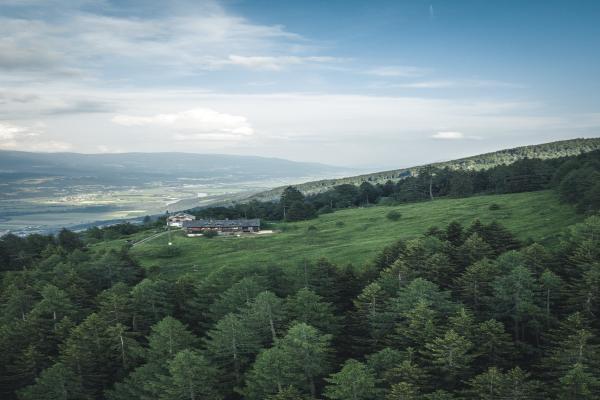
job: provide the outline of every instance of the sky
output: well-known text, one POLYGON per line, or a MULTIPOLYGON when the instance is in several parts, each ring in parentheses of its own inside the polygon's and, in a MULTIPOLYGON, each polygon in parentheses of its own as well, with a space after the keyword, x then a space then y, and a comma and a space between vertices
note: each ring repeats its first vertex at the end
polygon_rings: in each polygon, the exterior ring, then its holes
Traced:
POLYGON ((267 156, 363 168, 395 168, 477 154, 509 147, 580 137, 600 137, 600 1, 568 0, 491 1, 485 0, 397 0, 393 1, 311 0, 138 1, 122 0, 0 0, 0 149, 49 152, 66 151, 90 153, 179 151, 267 156))

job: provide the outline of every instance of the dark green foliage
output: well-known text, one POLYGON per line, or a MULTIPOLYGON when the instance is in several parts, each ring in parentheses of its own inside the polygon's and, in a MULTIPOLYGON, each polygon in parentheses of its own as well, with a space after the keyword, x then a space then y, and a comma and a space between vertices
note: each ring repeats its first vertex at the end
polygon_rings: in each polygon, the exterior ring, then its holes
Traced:
POLYGON ((85 393, 81 384, 79 377, 61 363, 58 363, 53 366, 43 371, 38 379, 37 377, 35 384, 24 389, 19 392, 19 398, 23 400, 37 400, 41 399, 56 400, 80 400, 89 398, 85 393))
POLYGON ((391 221, 399 221, 402 215, 398 211, 392 210, 393 211, 389 211, 386 215, 386 218, 390 220, 391 221))
MULTIPOLYGON (((308 400, 318 398, 341 399, 594 399, 600 397, 600 322, 600 217, 592 216, 572 227, 557 242, 531 243, 524 247, 501 224, 475 221, 470 225, 455 223, 385 247, 369 265, 341 267, 325 259, 307 260, 291 269, 274 265, 222 266, 204 274, 185 274, 166 281, 161 274, 145 275, 126 249, 98 252, 93 247, 60 245, 55 237, 2 238, 0 245, 14 244, 20 252, 1 253, 4 261, 0 284, 0 396, 4 399, 148 399, 273 399, 308 400)), ((362 194, 371 197, 373 186, 363 185, 362 194)), ((565 177, 586 163, 580 163, 564 173, 565 177)), ((339 188, 340 195, 349 195, 351 188, 339 188)))
POLYGON ((210 239, 218 236, 218 232, 214 230, 204 230, 200 233, 202 233, 202 236, 208 239, 210 239))
POLYGON ((168 400, 184 400, 191 399, 218 400, 222 398, 218 389, 218 373, 200 353, 190 350, 182 350, 176 354, 174 358, 168 364, 169 375, 165 384, 165 389, 161 399, 168 400))
POLYGON ((352 359, 345 361, 343 368, 326 380, 328 384, 325 389, 324 396, 329 399, 340 400, 352 399, 355 400, 364 400, 375 399, 377 395, 375 387, 376 382, 374 373, 364 364, 352 359))

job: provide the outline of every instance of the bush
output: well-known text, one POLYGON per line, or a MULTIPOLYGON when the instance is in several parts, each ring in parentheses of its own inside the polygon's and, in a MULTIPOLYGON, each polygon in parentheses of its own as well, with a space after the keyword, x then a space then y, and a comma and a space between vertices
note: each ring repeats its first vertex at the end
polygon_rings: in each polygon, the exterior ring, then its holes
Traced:
POLYGON ((307 231, 316 231, 319 229, 316 226, 312 225, 311 225, 307 227, 307 231))
POLYGON ((345 223, 342 221, 336 221, 336 222, 335 226, 337 227, 341 227, 345 226, 345 223))
POLYGON ((182 253, 180 249, 176 247, 171 245, 172 246, 164 246, 162 247, 156 252, 155 256, 158 258, 170 258, 178 256, 182 253))
POLYGON ((392 221, 398 221, 401 217, 402 216, 401 213, 395 210, 391 210, 393 211, 389 211, 386 215, 386 218, 392 221))
POLYGON ((498 210, 501 208, 499 204, 495 203, 493 203, 489 206, 489 210, 493 211, 498 210))
POLYGON ((210 238, 214 238, 214 237, 218 236, 218 232, 213 230, 203 230, 202 233, 203 236, 210 239, 210 238))
POLYGON ((318 215, 326 214, 331 213, 333 213, 333 209, 328 205, 321 207, 317 212, 318 215))

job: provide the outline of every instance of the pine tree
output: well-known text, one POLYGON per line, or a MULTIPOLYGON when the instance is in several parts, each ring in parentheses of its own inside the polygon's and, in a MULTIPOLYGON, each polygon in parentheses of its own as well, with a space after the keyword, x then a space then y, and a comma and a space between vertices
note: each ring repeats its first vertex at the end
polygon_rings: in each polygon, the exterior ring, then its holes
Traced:
POLYGON ((495 367, 491 367, 486 371, 476 376, 469 381, 469 389, 466 391, 471 398, 482 400, 500 400, 503 392, 504 378, 502 371, 501 371, 495 367))
POLYGON ((180 351, 187 349, 191 349, 195 347, 198 341, 196 337, 179 321, 169 316, 164 318, 152 327, 148 340, 148 347, 147 360, 158 363, 165 363, 180 351))
POLYGON ((258 294, 266 290, 267 289, 262 279, 253 276, 243 278, 234 284, 218 296, 218 298, 210 307, 211 320, 217 321, 229 313, 237 313, 242 309, 250 306, 258 294))
POLYGON ((214 367, 210 366, 208 362, 202 355, 195 351, 191 350, 182 350, 176 354, 174 358, 168 364, 169 375, 164 389, 164 393, 161 397, 162 400, 220 400, 222 397, 217 390, 217 382, 218 372, 214 367))
POLYGON ((600 361, 597 356, 600 352, 600 346, 596 343, 596 339, 587 322, 580 313, 575 313, 567 317, 550 335, 550 344, 545 352, 545 356, 542 360, 542 365, 554 384, 557 380, 565 376, 574 365, 579 364, 585 369, 597 370, 600 365, 600 361))
POLYGON ((109 327, 106 332, 107 337, 111 345, 111 358, 118 360, 123 371, 126 371, 138 364, 143 357, 145 351, 135 339, 135 333, 130 332, 127 327, 119 323, 109 327))
POLYGON ((286 304, 286 308, 290 319, 298 322, 302 322, 315 327, 321 331, 335 335, 340 331, 340 318, 335 315, 335 310, 331 303, 325 302, 323 298, 310 289, 306 288, 301 288, 296 294, 288 298, 286 304))
POLYGON ((543 295, 544 301, 543 299, 545 317, 546 321, 546 326, 550 326, 549 325, 553 316, 554 306, 558 302, 560 290, 563 284, 562 279, 557 275, 548 269, 544 270, 539 279, 543 295))
POLYGON ((405 360, 406 356, 401 351, 387 347, 377 352, 366 356, 367 364, 371 370, 373 370, 378 380, 384 380, 387 372, 405 360))
POLYGON ((91 396, 95 397, 104 389, 110 385, 119 368, 118 357, 112 357, 111 345, 107 335, 108 323, 96 314, 92 312, 83 322, 73 329, 61 349, 61 361, 69 368, 76 373, 81 381, 86 392, 91 396))
POLYGON ((58 323, 64 317, 73 317, 76 312, 76 308, 65 292, 54 285, 48 284, 41 290, 42 299, 34 306, 30 315, 38 320, 45 320, 50 325, 50 329, 55 330, 58 323))
POLYGON ((438 330, 437 321, 439 317, 437 312, 432 309, 428 301, 424 299, 420 299, 413 309, 403 314, 403 320, 396 325, 394 337, 398 343, 399 347, 404 347, 411 346, 415 348, 422 348, 425 344, 433 339, 437 336, 438 330))
POLYGON ((112 324, 120 323, 128 326, 132 321, 133 313, 132 298, 131 300, 130 289, 126 284, 120 282, 107 289, 100 293, 97 297, 97 301, 99 305, 99 314, 108 322, 112 324))
POLYGON ((450 242, 453 245, 457 247, 462 245, 464 238, 464 234, 462 225, 455 220, 448 225, 446 229, 445 236, 446 240, 450 242))
POLYGON ((580 363, 575 363, 573 367, 566 372, 564 376, 559 379, 560 384, 558 391, 558 399, 565 400, 588 400, 597 399, 600 394, 600 380, 596 377, 586 370, 585 366, 580 363))
POLYGON ((292 386, 288 386, 281 391, 276 394, 268 396, 265 400, 313 400, 313 398, 302 394, 299 390, 292 386))
POLYGON ((408 354, 406 358, 396 365, 385 372, 384 377, 386 382, 392 385, 403 382, 411 384, 415 387, 422 388, 426 386, 429 377, 425 370, 415 363, 414 351, 410 348, 406 350, 408 354))
POLYGON ((207 349, 211 359, 215 366, 223 369, 226 373, 226 380, 232 383, 239 384, 241 381, 241 375, 253 356, 260 350, 260 338, 256 333, 249 330, 245 327, 242 320, 234 314, 228 314, 218 322, 207 334, 208 338, 206 342, 207 349))
POLYGON ((364 364, 355 360, 351 359, 346 361, 340 371, 330 376, 330 378, 324 379, 328 382, 324 394, 326 398, 340 400, 367 400, 376 398, 375 377, 373 372, 364 364))
POLYGON ((430 360, 433 367, 433 372, 438 374, 451 387, 456 385, 468 374, 470 365, 474 358, 472 342, 456 333, 454 330, 450 329, 441 337, 436 338, 430 343, 426 344, 426 349, 425 353, 430 360))
POLYGON ((131 293, 134 316, 133 324, 133 329, 137 331, 146 332, 149 327, 157 323, 167 316, 173 313, 173 305, 170 298, 168 284, 163 281, 153 281, 149 279, 145 279, 132 288, 131 293))
POLYGON ((328 355, 330 352, 329 343, 331 339, 331 335, 325 334, 320 334, 317 329, 304 323, 299 323, 294 325, 289 329, 287 334, 278 345, 281 349, 291 361, 290 365, 287 369, 290 375, 300 377, 299 382, 303 382, 303 387, 308 389, 308 392, 314 397, 316 394, 316 385, 317 379, 327 373, 329 368, 328 355))
POLYGON ((475 319, 473 315, 469 310, 464 307, 460 307, 458 311, 453 315, 449 317, 449 323, 448 327, 453 330, 460 335, 466 338, 471 338, 474 336, 476 328, 475 323, 475 319))
POLYGON ((389 317, 386 311, 386 295, 379 284, 374 282, 366 286, 354 302, 356 310, 355 321, 359 327, 367 327, 367 331, 368 339, 362 335, 358 338, 370 345, 377 346, 382 340, 391 330, 393 326, 393 321, 390 321, 389 317))
POLYGON ((516 367, 506 372, 503 378, 503 386, 501 398, 520 400, 527 400, 537 398, 540 388, 538 382, 530 379, 530 374, 524 371, 520 367, 516 367))
POLYGON ((289 355, 277 346, 261 351, 258 355, 254 363, 245 378, 246 386, 243 391, 245 398, 252 400, 259 400, 271 395, 282 392, 287 385, 292 385, 297 388, 297 384, 289 373, 288 369, 294 360, 289 360, 289 355))
POLYGON ((262 338, 262 343, 267 344, 274 343, 277 339, 279 330, 284 321, 283 301, 273 293, 266 290, 258 294, 254 300, 245 311, 243 316, 244 322, 248 329, 253 330, 256 334, 262 338))
POLYGON ((538 285, 531 273, 527 268, 521 265, 517 265, 507 274, 498 278, 494 282, 494 296, 493 301, 498 312, 498 315, 509 317, 512 321, 513 325, 514 339, 518 341, 524 338, 525 323, 539 314, 539 309, 535 300, 535 294, 538 290, 538 285))
POLYGON ((415 400, 419 399, 419 390, 413 385, 409 383, 404 382, 400 382, 400 383, 393 385, 387 395, 385 400, 415 400))
POLYGON ((493 293, 492 282, 499 274, 495 264, 491 261, 484 259, 467 267, 465 271, 456 279, 456 285, 462 300, 473 309, 476 313, 480 312, 485 304, 489 303, 489 299, 493 293))
POLYGON ((478 357, 477 362, 483 366, 496 366, 501 367, 508 364, 509 359, 514 353, 514 347, 510 335, 505 332, 504 326, 501 322, 491 319, 478 324, 473 338, 478 357))
POLYGON ((34 384, 23 389, 19 393, 19 398, 23 400, 37 400, 41 399, 52 400, 81 400, 90 399, 84 391, 78 375, 74 373, 62 363, 56 363, 51 367, 43 371, 34 384))
POLYGON ((481 237, 478 234, 474 233, 465 240, 463 244, 459 247, 458 252, 461 256, 461 264, 465 267, 486 258, 492 258, 494 254, 492 247, 481 237))

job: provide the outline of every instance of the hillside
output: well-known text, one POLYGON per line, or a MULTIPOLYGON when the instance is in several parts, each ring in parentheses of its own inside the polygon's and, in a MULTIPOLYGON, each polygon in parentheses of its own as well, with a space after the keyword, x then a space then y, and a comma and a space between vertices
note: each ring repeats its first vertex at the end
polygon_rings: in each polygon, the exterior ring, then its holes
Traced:
MULTIPOLYGON (((277 224, 273 227, 283 232, 271 235, 237 238, 222 237, 213 239, 183 237, 182 233, 175 234, 173 239, 176 257, 160 258, 166 248, 167 236, 161 237, 133 248, 131 252, 145 267, 159 266, 167 276, 176 277, 185 272, 206 273, 224 266, 241 267, 275 264, 284 265, 325 257, 338 264, 351 263, 358 266, 369 260, 384 247, 401 238, 415 237, 433 226, 444 226, 455 220, 467 225, 477 218, 484 222, 499 221, 523 240, 530 238, 543 242, 552 241, 560 231, 557 227, 565 227, 582 219, 570 206, 559 203, 555 193, 548 191, 540 192, 474 197, 462 199, 447 199, 389 207, 374 207, 343 210, 321 216, 314 220, 293 223, 277 224), (397 221, 390 221, 385 215, 392 210, 400 212, 403 216, 397 221), (488 206, 494 203, 500 205, 500 210, 491 211, 488 206)), ((116 247, 124 245, 125 239, 97 245, 116 247)), ((137 240, 150 234, 145 232, 129 239, 137 240)))
MULTIPOLYGON (((600 149, 600 138, 591 138, 587 139, 574 139, 519 147, 492 152, 449 161, 434 163, 425 165, 341 178, 320 180, 296 185, 299 190, 306 194, 318 193, 330 189, 334 186, 344 184, 351 184, 358 185, 363 182, 367 181, 371 183, 384 183, 389 180, 396 181, 404 177, 417 174, 419 169, 426 166, 441 168, 447 167, 454 170, 481 170, 504 164, 510 164, 521 159, 528 158, 550 159, 577 155, 600 149)), ((282 186, 252 196, 251 199, 262 200, 271 200, 279 197, 284 187, 282 186)))

